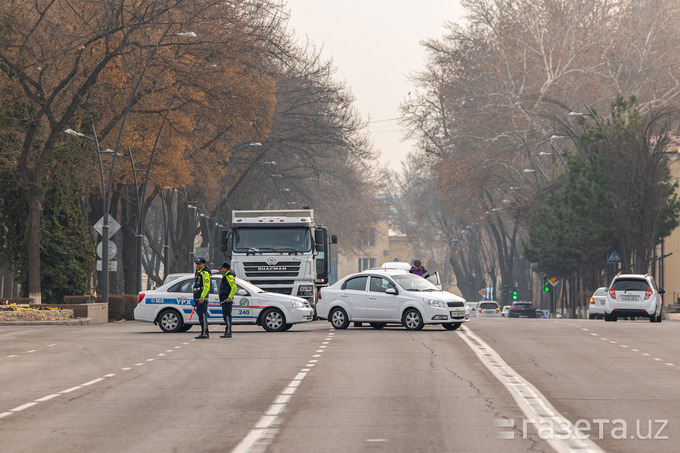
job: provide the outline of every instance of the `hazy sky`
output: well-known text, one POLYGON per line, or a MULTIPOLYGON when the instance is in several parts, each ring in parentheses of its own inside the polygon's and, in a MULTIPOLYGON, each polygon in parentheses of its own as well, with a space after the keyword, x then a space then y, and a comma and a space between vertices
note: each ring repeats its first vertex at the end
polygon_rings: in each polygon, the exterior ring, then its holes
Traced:
POLYGON ((318 48, 323 47, 321 56, 332 59, 337 70, 336 77, 346 83, 356 99, 356 106, 362 117, 376 122, 369 125, 373 142, 382 155, 381 161, 397 171, 414 144, 402 141, 403 136, 398 124, 394 119, 399 116, 399 105, 413 88, 407 80, 407 75, 423 68, 425 55, 420 42, 425 39, 443 37, 445 22, 460 22, 463 12, 457 0, 286 0, 291 13, 290 24, 300 39, 307 37, 318 48))

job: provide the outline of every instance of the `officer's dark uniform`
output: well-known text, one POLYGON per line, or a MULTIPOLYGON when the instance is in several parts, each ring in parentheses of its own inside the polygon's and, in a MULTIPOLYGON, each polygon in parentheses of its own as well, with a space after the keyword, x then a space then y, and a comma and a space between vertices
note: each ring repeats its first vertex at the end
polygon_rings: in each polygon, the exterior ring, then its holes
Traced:
POLYGON ((195 276, 195 282, 193 288, 194 303, 196 311, 201 327, 201 334, 194 338, 199 339, 205 339, 209 338, 208 322, 207 318, 208 302, 208 296, 210 289, 210 274, 207 268, 205 267, 205 259, 200 257, 196 260, 196 264, 202 264, 204 265, 201 269, 196 269, 195 276))
POLYGON ((237 290, 237 286, 235 282, 235 277, 230 269, 230 265, 228 262, 224 262, 221 267, 221 271, 223 274, 219 289, 219 297, 224 320, 226 325, 225 330, 225 334, 220 338, 230 338, 232 335, 232 310, 233 298, 237 290))

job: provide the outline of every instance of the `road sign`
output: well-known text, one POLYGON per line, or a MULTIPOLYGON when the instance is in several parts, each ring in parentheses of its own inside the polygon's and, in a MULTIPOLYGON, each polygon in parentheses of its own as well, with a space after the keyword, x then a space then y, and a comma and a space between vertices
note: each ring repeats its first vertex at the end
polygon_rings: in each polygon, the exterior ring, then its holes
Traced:
MULTIPOLYGON (((111 215, 108 219, 109 229, 109 239, 122 227, 111 215)), ((103 217, 98 220, 93 227, 100 235, 102 235, 103 229, 103 223, 104 219, 103 217)))
POLYGON ((480 291, 479 289, 479 293, 481 296, 485 296, 486 292, 485 289, 481 289, 480 291))
MULTIPOLYGON (((115 243, 109 240, 108 245, 108 259, 112 259, 116 256, 117 252, 117 247, 115 243)), ((96 248, 97 256, 101 258, 103 258, 103 242, 100 242, 97 246, 96 248)))
MULTIPOLYGON (((108 271, 111 272, 116 272, 117 270, 117 262, 119 261, 109 261, 108 264, 108 271)), ((97 260, 96 265, 96 270, 98 271, 102 271, 103 264, 103 260, 97 260)))
POLYGON ((553 287, 557 285, 559 282, 559 281, 556 277, 552 277, 548 280, 553 287))
POLYGON ((607 255, 607 263, 610 264, 621 263, 621 252, 620 250, 616 250, 611 252, 607 255))

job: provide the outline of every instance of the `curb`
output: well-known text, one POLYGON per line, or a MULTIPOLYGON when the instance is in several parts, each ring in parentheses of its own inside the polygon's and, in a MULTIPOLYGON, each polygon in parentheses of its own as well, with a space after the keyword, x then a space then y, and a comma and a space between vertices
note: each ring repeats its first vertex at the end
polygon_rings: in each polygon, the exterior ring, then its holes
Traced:
POLYGON ((30 326, 63 325, 71 326, 78 325, 88 325, 90 322, 90 318, 79 318, 77 319, 64 320, 46 321, 10 321, 0 322, 0 326, 30 326))

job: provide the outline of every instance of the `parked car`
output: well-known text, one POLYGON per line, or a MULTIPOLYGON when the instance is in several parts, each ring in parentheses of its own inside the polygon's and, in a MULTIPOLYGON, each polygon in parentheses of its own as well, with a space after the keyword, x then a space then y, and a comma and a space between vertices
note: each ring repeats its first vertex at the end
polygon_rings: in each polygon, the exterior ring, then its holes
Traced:
POLYGON ((596 319, 594 318, 603 319, 605 312, 605 304, 607 292, 607 287, 599 287, 593 294, 590 299, 589 304, 589 319, 596 319))
POLYGON ((477 311, 477 317, 500 317, 500 313, 501 309, 497 302, 493 301, 483 301, 478 304, 477 311))
POLYGON ((513 302, 510 309, 508 318, 536 318, 536 308, 529 302, 513 302))
MULTIPOLYGON (((236 277, 235 281, 238 288, 233 300, 232 316, 233 324, 256 324, 271 332, 288 330, 296 323, 313 321, 313 310, 305 299, 293 296, 267 292, 248 282, 236 277)), ((200 323, 195 312, 193 294, 194 274, 181 274, 155 290, 140 292, 137 306, 134 311, 135 320, 156 323, 163 332, 183 332, 200 323)), ((218 292, 221 275, 212 275, 211 280, 211 288, 208 298, 208 324, 224 324, 221 306, 218 299, 218 292)))
POLYGON ((605 298, 605 310, 604 317, 605 321, 616 321, 620 317, 648 317, 651 322, 662 322, 662 306, 663 302, 661 296, 666 291, 662 288, 658 289, 655 280, 649 275, 635 274, 618 274, 612 280, 605 298))
POLYGON ((509 312, 511 307, 510 305, 506 305, 502 308, 500 316, 503 318, 505 318, 509 317, 509 312))
POLYGON ((402 269, 383 268, 370 270, 349 275, 330 286, 320 288, 316 309, 318 317, 329 321, 335 329, 345 329, 353 322, 368 322, 374 329, 381 329, 390 324, 400 324, 409 330, 420 330, 427 324, 441 324, 446 330, 455 330, 464 322, 469 321, 469 313, 464 299, 451 293, 440 290, 427 280, 402 269))

